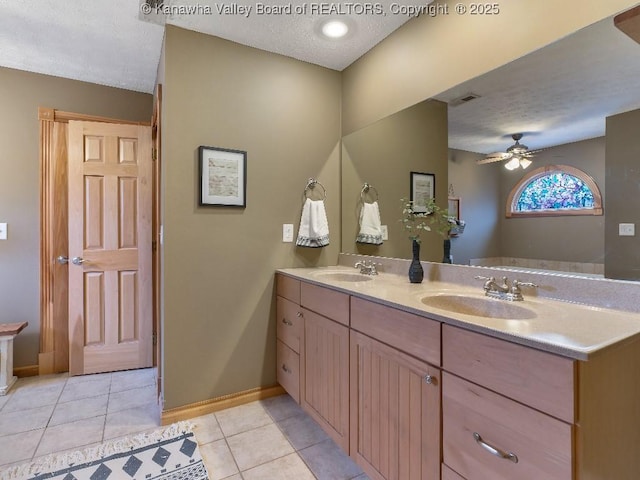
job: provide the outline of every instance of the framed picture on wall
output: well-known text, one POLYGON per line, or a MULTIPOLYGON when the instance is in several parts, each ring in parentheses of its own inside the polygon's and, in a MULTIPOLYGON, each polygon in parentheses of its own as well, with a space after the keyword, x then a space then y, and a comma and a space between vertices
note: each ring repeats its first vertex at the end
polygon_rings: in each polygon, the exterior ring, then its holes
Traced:
POLYGON ((448 197, 448 212, 449 216, 453 217, 457 220, 460 220, 460 198, 458 197, 448 197))
POLYGON ((410 184, 410 199, 413 203, 413 210, 417 213, 428 213, 427 208, 430 199, 435 199, 435 175, 430 173, 410 172, 411 183, 410 184))
POLYGON ((246 180, 247 152, 208 146, 200 146, 198 159, 199 163, 199 182, 200 186, 199 205, 204 206, 223 206, 246 207, 246 180))

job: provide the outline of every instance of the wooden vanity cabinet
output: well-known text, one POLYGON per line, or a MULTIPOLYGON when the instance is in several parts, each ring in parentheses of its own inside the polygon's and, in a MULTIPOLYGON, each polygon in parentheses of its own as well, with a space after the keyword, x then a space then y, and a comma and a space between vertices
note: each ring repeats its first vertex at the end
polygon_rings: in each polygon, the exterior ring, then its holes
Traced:
POLYGON ((301 287, 301 303, 304 320, 304 340, 301 345, 301 355, 305 381, 301 398, 301 406, 345 452, 349 451, 349 295, 333 290, 302 282, 301 287))
POLYGON ((371 479, 431 480, 440 478, 440 406, 440 369, 412 355, 419 353, 421 358, 435 359, 439 364, 440 350, 440 323, 371 302, 351 297, 351 318, 352 326, 350 344, 351 354, 350 403, 350 455, 371 479))
POLYGON ((276 348, 277 368, 276 376, 278 382, 296 402, 300 403, 301 373, 300 346, 303 333, 303 316, 300 304, 300 281, 281 275, 276 275, 276 328, 277 344, 276 348))

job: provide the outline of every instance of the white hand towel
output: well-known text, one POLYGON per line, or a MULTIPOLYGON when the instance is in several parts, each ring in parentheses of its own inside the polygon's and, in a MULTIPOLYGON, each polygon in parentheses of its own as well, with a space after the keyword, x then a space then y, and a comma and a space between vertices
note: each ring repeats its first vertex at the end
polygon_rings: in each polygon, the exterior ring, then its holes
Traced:
POLYGON ((300 246, 309 247, 322 247, 329 244, 329 233, 327 217, 323 200, 312 200, 307 198, 304 203, 296 245, 300 246))
POLYGON ((364 203, 360 213, 360 231, 356 240, 359 243, 365 243, 379 245, 383 243, 382 236, 382 232, 379 208, 377 201, 372 202, 374 203, 364 203))

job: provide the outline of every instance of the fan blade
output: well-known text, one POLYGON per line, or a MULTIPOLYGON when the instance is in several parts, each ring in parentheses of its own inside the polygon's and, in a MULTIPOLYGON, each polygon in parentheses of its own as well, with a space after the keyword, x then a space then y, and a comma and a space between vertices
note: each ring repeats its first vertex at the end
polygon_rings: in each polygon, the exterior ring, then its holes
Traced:
POLYGON ((479 160, 478 159, 476 163, 480 165, 485 164, 497 162, 505 160, 511 158, 511 155, 507 153, 500 152, 496 152, 488 155, 483 159, 479 160))

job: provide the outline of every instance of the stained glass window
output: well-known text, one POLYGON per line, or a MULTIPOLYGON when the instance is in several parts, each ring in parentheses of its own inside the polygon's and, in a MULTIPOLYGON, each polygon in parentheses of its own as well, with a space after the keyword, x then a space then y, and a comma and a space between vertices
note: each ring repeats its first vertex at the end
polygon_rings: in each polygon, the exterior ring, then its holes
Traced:
POLYGON ((584 182, 575 176, 562 172, 553 172, 536 178, 526 185, 520 194, 515 206, 515 211, 526 211, 594 208, 594 195, 584 182))
POLYGON ((595 182, 589 175, 574 167, 563 165, 548 165, 537 169, 524 176, 510 192, 507 203, 507 217, 518 216, 581 215, 602 215, 602 198, 599 190, 595 182))

